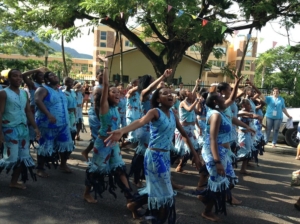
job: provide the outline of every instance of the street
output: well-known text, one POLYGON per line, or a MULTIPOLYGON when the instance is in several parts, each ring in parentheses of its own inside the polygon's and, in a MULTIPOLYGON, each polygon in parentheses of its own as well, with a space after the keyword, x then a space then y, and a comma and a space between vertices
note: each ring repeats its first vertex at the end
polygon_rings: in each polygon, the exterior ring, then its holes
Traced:
MULTIPOLYGON (((52 168, 48 172, 51 176, 45 179, 39 178, 36 183, 30 179, 26 184, 27 190, 12 189, 8 187, 11 174, 6 174, 4 170, 0 176, 0 223, 11 224, 29 223, 33 224, 40 223, 52 224, 57 223, 83 223, 87 224, 106 223, 147 223, 143 220, 133 220, 125 205, 126 201, 119 189, 116 190, 117 200, 106 191, 96 204, 88 204, 83 200, 83 196, 86 164, 81 154, 82 150, 88 145, 90 137, 88 133, 81 133, 81 138, 85 141, 77 141, 76 149, 72 154, 68 164, 74 173, 66 174, 52 168)), ((228 216, 219 215, 223 223, 257 223, 261 224, 268 223, 300 223, 300 213, 293 206, 300 194, 299 187, 290 187, 292 171, 300 169, 300 161, 295 160, 295 149, 280 143, 276 149, 267 146, 265 154, 259 157, 259 167, 248 168, 252 176, 241 176, 236 168, 236 173, 239 178, 239 183, 232 192, 234 196, 243 201, 241 206, 227 206, 228 216)), ((200 214, 205 206, 191 194, 198 181, 198 174, 189 161, 186 167, 189 174, 171 173, 176 183, 186 185, 185 189, 178 192, 176 199, 177 223, 213 223, 202 218, 200 214)), ((122 151, 123 158, 127 165, 128 170, 134 152, 131 148, 122 151)), ((35 159, 37 154, 32 150, 32 154, 35 159)))

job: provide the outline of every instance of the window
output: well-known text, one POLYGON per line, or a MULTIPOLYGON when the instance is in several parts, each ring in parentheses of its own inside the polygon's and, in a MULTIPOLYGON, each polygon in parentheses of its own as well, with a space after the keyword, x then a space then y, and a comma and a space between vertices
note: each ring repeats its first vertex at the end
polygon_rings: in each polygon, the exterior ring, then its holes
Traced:
POLYGON ((88 67, 91 67, 89 68, 93 67, 93 64, 89 64, 88 67))
POLYGON ((100 42, 100 47, 106 47, 106 43, 104 42, 100 42))
POLYGON ((107 33, 105 31, 101 31, 100 34, 100 40, 107 40, 107 33))
POLYGON ((225 61, 215 60, 211 60, 213 61, 210 61, 212 65, 216 66, 217 67, 224 67, 225 65, 225 61))
POLYGON ((251 65, 252 61, 248 60, 245 60, 244 65, 244 70, 246 71, 250 71, 251 69, 251 65))
POLYGON ((219 49, 223 51, 224 55, 226 52, 226 47, 215 47, 215 49, 219 49))
POLYGON ((125 46, 128 47, 135 47, 135 45, 133 45, 133 43, 127 40, 125 42, 125 46))
POLYGON ((81 67, 81 72, 85 74, 86 73, 88 72, 88 65, 84 64, 82 64, 81 67))
POLYGON ((249 42, 246 54, 246 56, 248 56, 252 57, 253 46, 253 42, 249 42))
MULTIPOLYGON (((129 83, 129 76, 125 75, 123 75, 122 80, 121 82, 125 83, 129 83)), ((118 74, 114 74, 112 80, 112 81, 117 80, 120 82, 121 78, 122 77, 118 74)))

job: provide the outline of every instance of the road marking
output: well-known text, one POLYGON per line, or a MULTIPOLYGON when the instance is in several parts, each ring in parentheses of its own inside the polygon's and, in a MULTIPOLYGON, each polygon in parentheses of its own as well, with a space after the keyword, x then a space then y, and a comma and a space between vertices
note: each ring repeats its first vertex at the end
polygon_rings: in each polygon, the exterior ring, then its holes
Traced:
MULTIPOLYGON (((278 218, 285 219, 289 219, 297 222, 300 223, 300 219, 295 217, 287 216, 270 212, 258 209, 251 208, 246 206, 235 206, 246 210, 250 210, 262 213, 268 214, 274 216, 278 218)), ((196 196, 186 192, 176 190, 176 192, 182 195, 189 197, 196 198, 196 196)), ((81 168, 73 167, 69 167, 72 169, 80 171, 85 172, 85 169, 81 168)))

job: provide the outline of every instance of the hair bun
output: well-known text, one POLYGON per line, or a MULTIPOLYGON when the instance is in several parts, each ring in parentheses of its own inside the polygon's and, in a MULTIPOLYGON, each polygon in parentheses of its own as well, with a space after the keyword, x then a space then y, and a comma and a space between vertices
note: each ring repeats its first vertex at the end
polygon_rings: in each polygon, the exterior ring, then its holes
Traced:
POLYGON ((208 91, 210 93, 218 92, 217 91, 217 86, 211 86, 208 91))

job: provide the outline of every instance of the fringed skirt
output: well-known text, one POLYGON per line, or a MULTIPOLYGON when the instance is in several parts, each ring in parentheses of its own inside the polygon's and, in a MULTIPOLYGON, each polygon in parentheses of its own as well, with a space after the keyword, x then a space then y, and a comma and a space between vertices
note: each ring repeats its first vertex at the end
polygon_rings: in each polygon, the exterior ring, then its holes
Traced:
POLYGON ((119 145, 115 144, 111 146, 106 146, 104 142, 101 138, 97 137, 94 144, 93 152, 93 156, 90 162, 89 161, 88 173, 95 173, 97 172, 101 174, 108 174, 112 171, 116 170, 116 168, 125 166, 124 160, 123 162, 122 157, 119 145))
POLYGON ((29 131, 27 125, 21 124, 15 127, 2 127, 3 132, 5 140, 4 144, 3 157, 0 161, 0 171, 4 169, 8 172, 16 166, 23 166, 29 169, 31 173, 33 168, 36 166, 30 154, 29 145, 30 147, 29 131))
POLYGON ((70 129, 68 125, 66 125, 56 128, 49 128, 39 127, 39 129, 41 133, 41 137, 39 140, 39 142, 38 155, 46 157, 51 157, 56 153, 66 153, 70 154, 73 151, 74 147, 73 142, 71 136, 70 129))
MULTIPOLYGON (((182 136, 176 128, 175 135, 175 147, 176 153, 178 156, 182 156, 190 153, 190 150, 186 143, 183 140, 182 136)), ((197 137, 196 138, 195 131, 195 125, 189 125, 187 126, 183 126, 183 128, 188 136, 195 150, 197 150, 200 148, 197 137)))
POLYGON ((250 159, 252 156, 252 151, 254 151, 255 150, 251 150, 254 148, 251 133, 247 132, 248 133, 245 133, 241 131, 239 131, 238 136, 238 145, 237 156, 238 160, 246 159, 250 159))
POLYGON ((174 197, 176 193, 173 190, 171 182, 170 163, 170 151, 164 152, 147 149, 145 155, 144 164, 146 183, 146 187, 140 190, 140 195, 148 194, 148 209, 158 209, 161 207, 171 207, 174 202, 173 196, 174 197))

